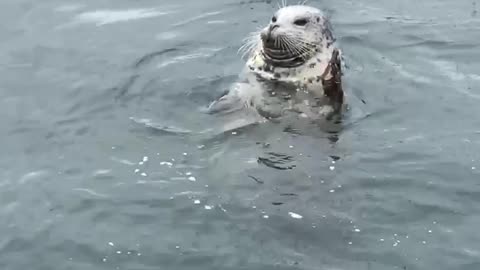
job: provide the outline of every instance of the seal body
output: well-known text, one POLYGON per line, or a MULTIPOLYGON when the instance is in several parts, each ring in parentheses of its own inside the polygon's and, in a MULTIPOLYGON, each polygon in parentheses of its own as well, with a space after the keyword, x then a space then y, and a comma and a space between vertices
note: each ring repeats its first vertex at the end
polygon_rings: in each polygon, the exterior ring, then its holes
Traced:
POLYGON ((270 119, 277 118, 288 112, 296 113, 304 117, 316 118, 340 112, 344 99, 343 90, 341 84, 341 71, 342 61, 341 52, 336 46, 330 23, 319 9, 302 5, 283 7, 275 13, 266 27, 247 38, 245 44, 242 48, 248 56, 242 78, 224 95, 209 105, 210 112, 232 111, 244 108, 256 111, 262 116, 270 119))

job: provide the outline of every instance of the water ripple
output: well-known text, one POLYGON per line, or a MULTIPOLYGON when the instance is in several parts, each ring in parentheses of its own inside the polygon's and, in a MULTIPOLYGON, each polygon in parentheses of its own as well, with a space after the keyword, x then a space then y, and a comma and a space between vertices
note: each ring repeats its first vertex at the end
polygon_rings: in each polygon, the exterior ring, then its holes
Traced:
POLYGON ((109 195, 96 192, 90 189, 84 188, 74 188, 73 190, 87 193, 88 194, 96 197, 107 198, 109 197, 109 195))

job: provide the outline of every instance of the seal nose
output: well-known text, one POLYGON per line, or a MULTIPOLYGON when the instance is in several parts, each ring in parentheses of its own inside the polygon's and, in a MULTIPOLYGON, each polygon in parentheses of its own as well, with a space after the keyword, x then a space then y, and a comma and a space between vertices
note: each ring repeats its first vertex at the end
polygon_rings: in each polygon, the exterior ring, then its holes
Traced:
POLYGON ((272 39, 272 34, 273 30, 279 27, 279 25, 277 24, 271 24, 269 27, 266 40, 269 41, 273 40, 272 39))
POLYGON ((271 24, 269 28, 269 34, 271 34, 271 32, 275 29, 279 27, 279 25, 277 24, 271 24))

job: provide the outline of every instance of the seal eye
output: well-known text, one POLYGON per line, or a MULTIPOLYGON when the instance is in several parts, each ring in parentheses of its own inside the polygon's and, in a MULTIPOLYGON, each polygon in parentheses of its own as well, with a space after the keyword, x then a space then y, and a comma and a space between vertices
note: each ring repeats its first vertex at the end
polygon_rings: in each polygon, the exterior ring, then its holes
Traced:
POLYGON ((300 26, 304 26, 308 23, 307 19, 297 19, 299 20, 295 20, 294 23, 296 25, 300 26))
POLYGON ((273 16, 271 20, 273 20, 271 21, 275 23, 277 20, 278 19, 274 16, 274 18, 273 16))

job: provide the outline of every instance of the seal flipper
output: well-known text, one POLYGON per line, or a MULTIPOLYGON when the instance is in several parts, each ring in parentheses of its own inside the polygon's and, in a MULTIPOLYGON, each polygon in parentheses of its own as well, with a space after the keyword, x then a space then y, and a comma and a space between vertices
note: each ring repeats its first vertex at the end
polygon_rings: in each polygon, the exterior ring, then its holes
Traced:
POLYGON ((211 114, 221 113, 222 112, 227 113, 235 110, 235 105, 239 103, 239 98, 233 95, 232 94, 229 90, 226 90, 217 98, 212 102, 209 105, 206 110, 206 113, 211 114))
POLYGON ((324 76, 322 76, 322 84, 324 88, 324 92, 326 97, 328 97, 332 104, 335 113, 340 113, 342 106, 344 102, 344 92, 342 86, 341 75, 342 77, 341 61, 341 57, 339 53, 338 49, 334 49, 331 58, 324 76))
POLYGON ((207 113, 211 114, 222 113, 229 113, 240 110, 245 109, 252 109, 255 100, 261 96, 261 89, 247 82, 239 82, 234 84, 232 88, 224 92, 222 96, 214 101, 209 105, 207 109, 207 113))
POLYGON ((254 107, 254 100, 257 99, 261 89, 257 88, 253 85, 243 82, 237 82, 230 89, 226 91, 217 99, 212 102, 206 109, 206 113, 211 114, 217 114, 223 123, 221 127, 215 129, 212 139, 240 129, 246 128, 255 125, 264 120, 254 107))

